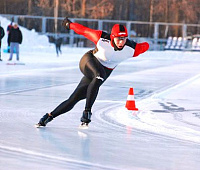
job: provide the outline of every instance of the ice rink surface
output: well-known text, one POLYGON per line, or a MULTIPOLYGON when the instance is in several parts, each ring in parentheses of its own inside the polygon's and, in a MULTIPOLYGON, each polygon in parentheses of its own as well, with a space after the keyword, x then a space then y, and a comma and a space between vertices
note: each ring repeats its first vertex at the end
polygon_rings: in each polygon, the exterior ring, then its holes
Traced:
POLYGON ((35 128, 34 126, 44 114, 51 111, 59 104, 68 98, 75 88, 82 76, 79 70, 79 63, 80 57, 89 49, 63 48, 63 53, 60 57, 56 57, 54 47, 49 47, 49 50, 39 49, 39 52, 25 50, 20 53, 20 60, 26 65, 7 65, 8 54, 4 53, 3 56, 4 61, 0 63, 0 130, 0 169, 5 170, 38 169, 45 169, 58 170, 62 169, 77 170, 81 169, 94 170, 144 170, 148 169, 169 170, 200 170, 200 107, 199 103, 200 99, 200 53, 196 52, 178 52, 174 51, 168 52, 148 52, 136 58, 128 60, 120 64, 101 88, 97 99, 93 107, 93 113, 92 120, 88 130, 80 130, 78 127, 80 123, 80 118, 84 108, 85 100, 80 102, 69 112, 56 118, 44 128, 35 128), (129 87, 134 87, 136 105, 140 110, 137 112, 127 111, 124 106, 127 98, 129 87))
MULTIPOLYGON (((79 70, 79 61, 82 55, 90 49, 62 47, 63 53, 58 58, 55 53, 55 47, 48 43, 48 38, 37 34, 34 30, 30 31, 20 26, 23 34, 23 42, 20 46, 20 63, 15 64, 15 55, 13 56, 14 60, 8 64, 9 53, 2 53, 3 62, 0 62, 0 157, 0 170, 42 169, 61 170, 147 170, 200 170, 200 108, 199 104, 200 98, 200 52, 188 52, 166 51, 157 52, 149 51, 136 58, 125 61, 118 66, 101 88, 92 110, 92 120, 88 130, 82 130, 78 128, 84 106, 85 100, 78 103, 71 111, 56 118, 45 127, 40 129, 33 127, 45 113, 50 112, 63 101, 67 99, 76 87, 82 76, 79 70), (137 112, 129 111, 124 108, 130 87, 134 87, 136 107, 140 110, 137 112)), ((10 21, 0 17, 1 23, 5 30, 10 21)), ((7 34, 2 41, 2 51, 6 48, 7 34)))

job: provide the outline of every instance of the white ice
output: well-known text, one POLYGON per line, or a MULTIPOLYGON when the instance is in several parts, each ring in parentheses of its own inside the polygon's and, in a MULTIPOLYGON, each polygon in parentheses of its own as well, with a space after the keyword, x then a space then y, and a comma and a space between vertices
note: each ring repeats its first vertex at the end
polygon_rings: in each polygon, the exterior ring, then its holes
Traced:
MULTIPOLYGON (((156 51, 150 51, 136 58, 128 60, 120 64, 101 88, 93 109, 92 121, 88 130, 78 130, 80 116, 84 108, 85 100, 80 102, 69 112, 56 118, 44 128, 40 129, 34 128, 34 124, 47 112, 52 111, 58 104, 67 99, 76 87, 82 76, 79 70, 79 61, 82 55, 90 49, 84 48, 71 48, 66 46, 62 46, 63 55, 56 56, 54 44, 49 44, 47 38, 36 33, 20 27, 23 33, 24 40, 20 48, 20 62, 26 65, 6 65, 10 54, 2 53, 3 62, 0 63, 0 169, 8 170, 33 169, 85 169, 94 170, 103 169, 142 170, 147 169, 198 170, 200 166, 199 160, 200 154, 200 108, 199 104, 200 98, 200 52, 156 51), (139 111, 128 111, 125 106, 130 86, 134 88, 136 105, 139 111)), ((1 23, 5 30, 10 21, 0 17, 1 23)), ((2 50, 6 48, 6 36, 4 37, 2 50)))

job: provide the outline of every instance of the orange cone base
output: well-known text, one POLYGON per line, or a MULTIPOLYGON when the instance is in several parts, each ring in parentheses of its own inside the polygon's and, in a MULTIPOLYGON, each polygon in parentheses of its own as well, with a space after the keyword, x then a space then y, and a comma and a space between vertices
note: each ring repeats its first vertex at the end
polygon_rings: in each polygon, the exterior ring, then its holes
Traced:
POLYGON ((126 105, 125 107, 129 110, 138 111, 138 108, 135 107, 135 101, 128 101, 127 100, 126 105))
POLYGON ((134 111, 138 111, 138 108, 132 108, 134 109, 130 108, 126 108, 129 110, 134 111))

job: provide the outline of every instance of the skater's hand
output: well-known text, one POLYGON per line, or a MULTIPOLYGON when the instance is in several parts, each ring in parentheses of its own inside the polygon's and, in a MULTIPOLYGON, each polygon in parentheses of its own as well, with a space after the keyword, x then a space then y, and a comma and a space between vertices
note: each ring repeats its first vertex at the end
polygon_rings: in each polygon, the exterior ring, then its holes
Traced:
POLYGON ((137 43, 135 48, 134 57, 138 56, 140 54, 146 52, 149 48, 149 44, 146 42, 142 42, 144 43, 137 43))
POLYGON ((70 28, 70 23, 72 23, 67 17, 63 20, 62 25, 62 26, 69 30, 70 28))

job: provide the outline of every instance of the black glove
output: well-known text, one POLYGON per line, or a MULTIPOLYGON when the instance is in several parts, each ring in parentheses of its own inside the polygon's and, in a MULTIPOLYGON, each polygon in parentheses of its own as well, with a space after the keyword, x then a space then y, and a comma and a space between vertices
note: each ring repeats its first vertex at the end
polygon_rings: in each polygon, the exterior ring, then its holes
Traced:
POLYGON ((70 23, 72 23, 67 17, 63 20, 62 25, 62 26, 69 30, 70 28, 70 23))

